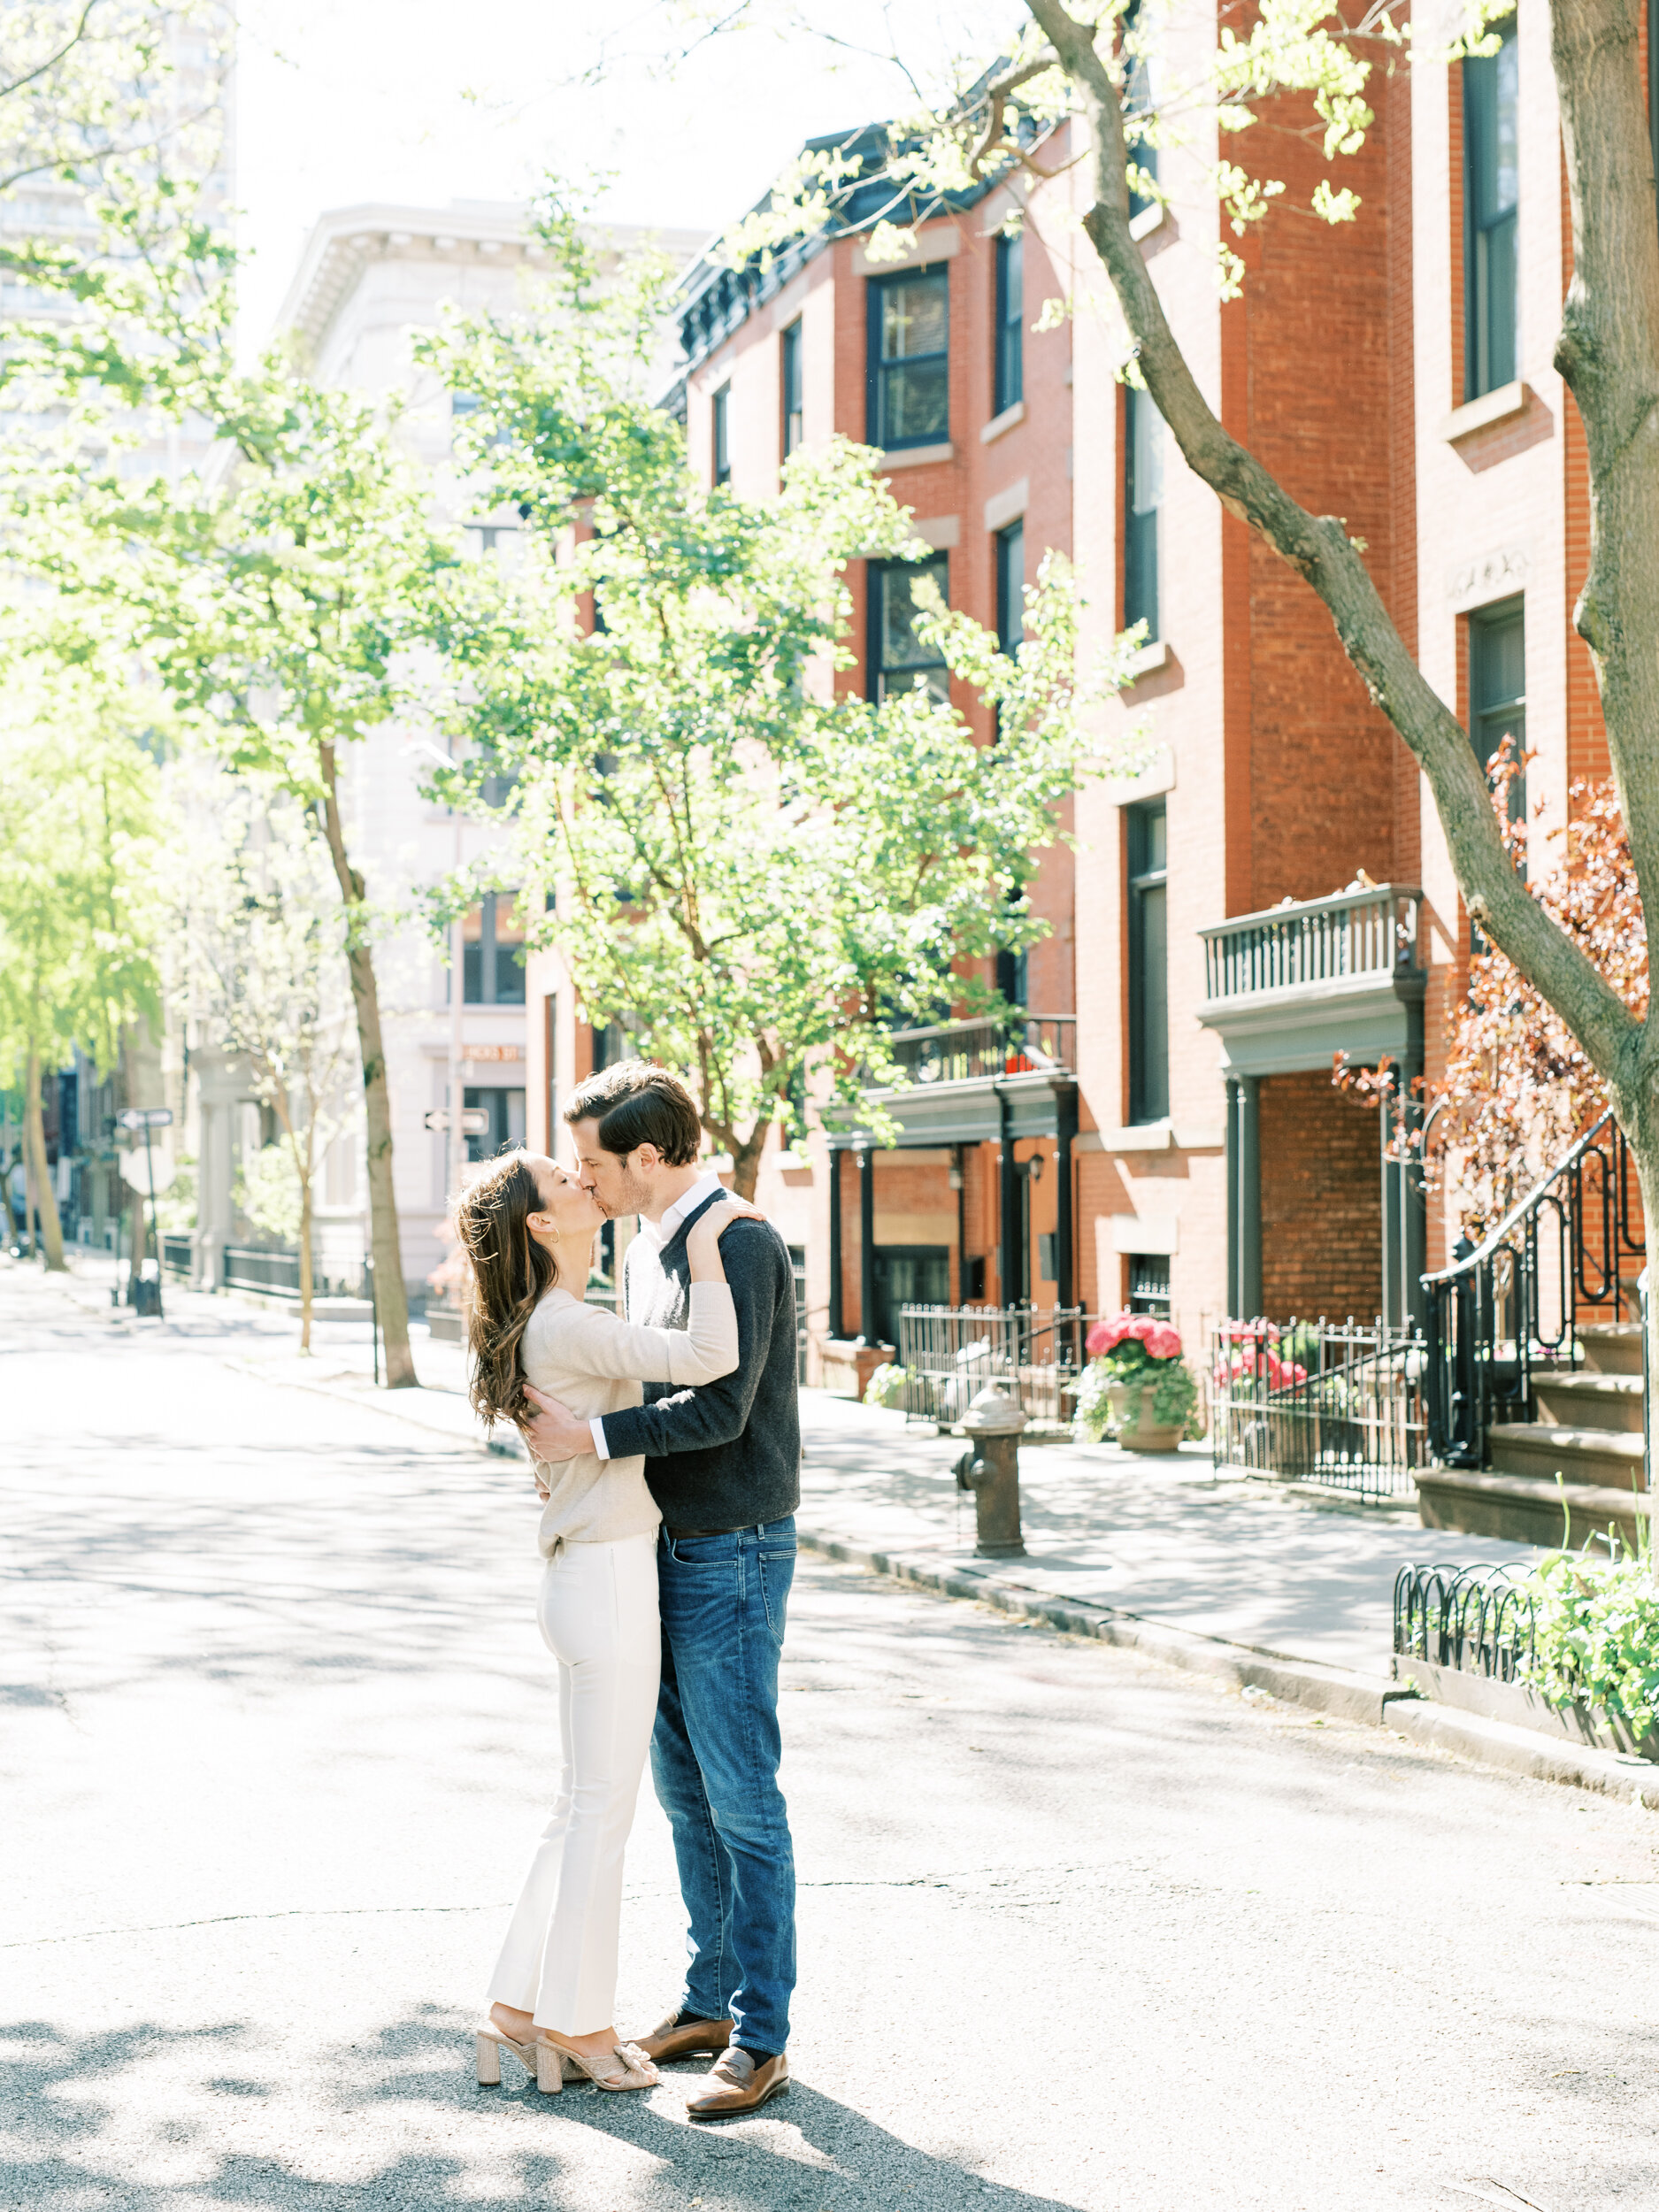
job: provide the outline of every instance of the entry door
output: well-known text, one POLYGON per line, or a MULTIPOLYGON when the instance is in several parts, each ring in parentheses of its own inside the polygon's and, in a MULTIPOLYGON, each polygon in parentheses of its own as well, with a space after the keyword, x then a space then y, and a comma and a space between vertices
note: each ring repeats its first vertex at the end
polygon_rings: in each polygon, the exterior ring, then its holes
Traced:
POLYGON ((905 1304, 948 1304, 949 1300, 949 1247, 878 1247, 875 1251, 875 1326, 878 1341, 897 1345, 899 1309, 905 1304))
POLYGON ((526 1134, 526 1094, 524 1089, 491 1087, 467 1087, 463 1094, 465 1107, 483 1109, 490 1114, 489 1128, 466 1139, 468 1161, 475 1162, 489 1159, 503 1150, 524 1145, 526 1134))

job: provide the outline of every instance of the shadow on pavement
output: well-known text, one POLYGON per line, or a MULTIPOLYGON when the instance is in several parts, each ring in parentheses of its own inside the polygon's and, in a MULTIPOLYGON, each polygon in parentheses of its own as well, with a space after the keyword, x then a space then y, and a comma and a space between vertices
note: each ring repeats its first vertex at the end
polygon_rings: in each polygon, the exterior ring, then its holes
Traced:
POLYGON ((615 2096, 568 2084, 557 2100, 542 2097, 508 2060, 501 2089, 476 2086, 465 2024, 433 2008, 338 2053, 280 2051, 237 2024, 180 2029, 147 2024, 69 2040, 42 2019, 0 2024, 0 2120, 10 2142, 0 2201, 36 2212, 68 2212, 91 2202, 150 2212, 250 2202, 279 2212, 327 2212, 401 2205, 517 2212, 529 2201, 604 2212, 649 2212, 704 2195, 723 2212, 887 2212, 899 2205, 926 2212, 972 2203, 987 2212, 1078 2212, 1077 2203, 986 2181, 951 2158, 926 2153, 800 2080, 750 2120, 699 2128, 679 2108, 702 2075, 700 2064, 673 2069, 650 2096, 615 2096), (221 2139, 244 2131, 255 2139, 239 2150, 221 2139), (306 2098, 303 2124, 288 2100, 306 2098))

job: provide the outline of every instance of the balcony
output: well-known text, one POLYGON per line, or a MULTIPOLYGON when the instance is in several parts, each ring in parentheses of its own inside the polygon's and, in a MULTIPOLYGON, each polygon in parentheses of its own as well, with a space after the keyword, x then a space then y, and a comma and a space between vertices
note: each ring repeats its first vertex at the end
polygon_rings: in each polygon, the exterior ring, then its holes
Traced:
POLYGON ((1385 1055, 1420 1068, 1424 972, 1417 957, 1419 889, 1385 884, 1239 917, 1203 929, 1206 993, 1198 1019, 1220 1034, 1233 1073, 1265 1075, 1329 1066, 1337 1052, 1370 1064, 1385 1055))
MULTIPOLYGON (((1075 1017, 1030 1016, 1010 1022, 984 1018, 888 1033, 887 1043, 899 1080, 865 1068, 864 1093, 887 1120, 897 1126, 901 1144, 923 1146, 1055 1134, 1068 1113, 1075 1117, 1075 1017)), ((849 1116, 841 1127, 832 1123, 832 1146, 856 1143, 862 1132, 849 1116)))
POLYGON ((888 1043, 893 1060, 906 1079, 916 1084, 949 1084, 1071 1070, 1075 1057, 1076 1018, 1032 1017, 1011 1026, 992 1020, 964 1021, 889 1033, 888 1043))

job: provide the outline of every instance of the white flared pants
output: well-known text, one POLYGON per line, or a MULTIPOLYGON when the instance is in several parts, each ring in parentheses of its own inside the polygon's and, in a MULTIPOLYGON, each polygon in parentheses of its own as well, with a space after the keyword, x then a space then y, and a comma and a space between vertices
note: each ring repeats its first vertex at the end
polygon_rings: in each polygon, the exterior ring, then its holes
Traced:
POLYGON ((531 2012, 538 2024, 566 2037, 593 2033, 613 2023, 624 1855, 656 1713, 661 1660, 655 1535, 639 1534, 614 1541, 567 1544, 544 1568, 538 1608, 540 1631, 557 1662, 563 1766, 557 1804, 534 1857, 489 1987, 489 2001, 531 2012))

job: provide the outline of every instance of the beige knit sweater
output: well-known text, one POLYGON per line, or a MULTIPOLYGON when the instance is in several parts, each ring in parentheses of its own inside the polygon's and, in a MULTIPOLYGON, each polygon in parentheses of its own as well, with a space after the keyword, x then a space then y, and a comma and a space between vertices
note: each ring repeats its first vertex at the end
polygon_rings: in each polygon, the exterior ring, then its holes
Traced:
MULTIPOLYGON (((724 1280, 692 1284, 687 1330, 633 1325, 555 1286, 540 1302, 526 1329, 520 1354, 527 1380, 586 1420, 641 1404, 645 1380, 687 1387, 715 1381, 738 1366, 739 1345, 732 1294, 724 1280)), ((553 1558, 565 1542, 601 1542, 655 1531, 662 1517, 645 1483, 643 1455, 603 1461, 590 1453, 562 1463, 536 1463, 538 1479, 549 1493, 539 1525, 539 1548, 545 1557, 553 1558)))

